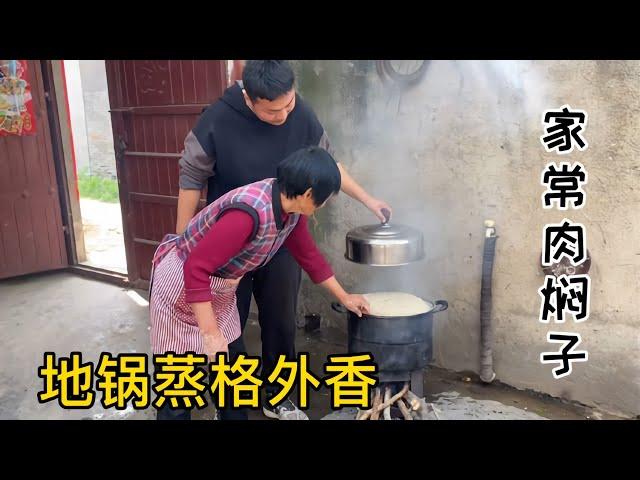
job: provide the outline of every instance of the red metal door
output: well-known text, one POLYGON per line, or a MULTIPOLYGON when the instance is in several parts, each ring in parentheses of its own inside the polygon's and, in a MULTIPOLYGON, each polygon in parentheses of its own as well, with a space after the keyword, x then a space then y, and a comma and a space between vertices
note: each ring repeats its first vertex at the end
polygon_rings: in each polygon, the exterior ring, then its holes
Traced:
POLYGON ((137 286, 143 287, 149 281, 151 259, 157 245, 164 235, 175 231, 179 168, 178 163, 186 136, 203 109, 222 94, 227 85, 226 64, 225 60, 209 61, 177 60, 153 61, 149 60, 133 61, 112 60, 106 62, 107 77, 116 154, 129 280, 137 286))
POLYGON ((17 136, 13 135, 0 137, 0 279, 14 276, 66 267, 68 263, 49 125, 47 115, 44 87, 40 60, 27 61, 28 81, 31 87, 36 129, 34 135, 17 136))

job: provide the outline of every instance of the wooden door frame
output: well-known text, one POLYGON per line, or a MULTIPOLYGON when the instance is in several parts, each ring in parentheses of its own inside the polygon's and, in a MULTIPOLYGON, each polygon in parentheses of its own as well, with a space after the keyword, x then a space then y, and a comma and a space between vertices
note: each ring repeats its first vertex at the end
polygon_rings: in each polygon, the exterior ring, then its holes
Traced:
MULTIPOLYGON (((120 202, 123 222, 123 231, 128 273, 125 275, 99 268, 80 264, 79 258, 84 256, 84 237, 79 199, 75 193, 78 187, 74 161, 70 117, 66 97, 66 82, 64 74, 63 60, 41 60, 40 65, 43 76, 47 109, 47 114, 49 119, 56 177, 59 189, 59 199, 69 266, 68 271, 91 278, 116 284, 125 287, 146 289, 148 281, 140 279, 136 261, 132 235, 127 235, 131 228, 129 214, 129 192, 126 175, 121 174, 127 139, 119 136, 116 132, 124 132, 123 127, 129 114, 162 113, 164 106, 152 107, 142 107, 127 109, 110 109, 114 138, 120 202)), ((203 105, 184 105, 185 113, 199 113, 203 105)), ((242 65, 241 61, 233 61, 235 76, 241 75, 242 65)), ((228 86, 229 82, 226 61, 222 73, 224 77, 224 84, 228 86)), ((108 84, 108 89, 114 87, 108 84)), ((115 96, 121 92, 115 91, 115 96)))
POLYGON ((80 264, 80 258, 85 258, 84 236, 79 198, 76 194, 78 186, 73 150, 70 117, 66 97, 66 82, 63 65, 63 60, 40 60, 43 78, 53 153, 65 241, 69 265, 67 271, 91 278, 123 286, 130 286, 127 276, 100 268, 80 264))

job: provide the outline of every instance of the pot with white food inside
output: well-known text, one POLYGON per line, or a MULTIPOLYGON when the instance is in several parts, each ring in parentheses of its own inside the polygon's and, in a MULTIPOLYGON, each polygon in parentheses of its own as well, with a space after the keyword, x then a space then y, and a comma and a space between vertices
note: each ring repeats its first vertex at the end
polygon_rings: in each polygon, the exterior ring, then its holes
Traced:
POLYGON ((396 372, 399 374, 422 369, 427 366, 432 357, 432 339, 433 315, 448 309, 448 304, 445 300, 427 301, 411 294, 400 292, 378 292, 365 295, 370 304, 370 312, 359 318, 355 313, 347 311, 342 305, 334 302, 332 308, 341 313, 348 313, 348 339, 349 353, 360 353, 371 352, 380 373, 396 372))

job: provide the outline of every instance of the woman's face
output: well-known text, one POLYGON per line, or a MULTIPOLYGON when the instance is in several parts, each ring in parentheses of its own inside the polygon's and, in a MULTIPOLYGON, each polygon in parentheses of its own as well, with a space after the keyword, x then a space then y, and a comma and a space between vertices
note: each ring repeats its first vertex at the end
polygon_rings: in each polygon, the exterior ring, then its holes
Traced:
POLYGON ((325 206, 328 201, 332 195, 325 201, 322 205, 316 206, 312 195, 312 191, 310 187, 304 194, 298 197, 299 203, 299 207, 303 215, 308 216, 314 215, 315 211, 325 206))

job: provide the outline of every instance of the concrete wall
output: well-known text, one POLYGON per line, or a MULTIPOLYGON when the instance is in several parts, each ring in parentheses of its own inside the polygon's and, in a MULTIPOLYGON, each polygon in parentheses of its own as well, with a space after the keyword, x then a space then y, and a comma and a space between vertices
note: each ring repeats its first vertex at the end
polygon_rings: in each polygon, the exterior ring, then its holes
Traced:
POLYGON ((89 150, 85 114, 85 109, 79 60, 64 60, 64 70, 66 83, 67 99, 69 107, 71 125, 73 140, 73 146, 76 164, 78 171, 89 169, 89 150))
POLYGON ((110 114, 105 64, 104 60, 81 60, 80 67, 85 107, 89 150, 92 173, 94 175, 115 179, 117 178, 115 156, 110 114))
POLYGON ((69 104, 74 142, 74 147, 78 171, 85 169, 92 175, 116 179, 116 166, 110 115, 105 65, 104 60, 64 60, 69 104))
MULTIPOLYGON (((395 211, 394 221, 422 228, 425 235, 427 258, 418 264, 391 269, 354 265, 343 259, 345 233, 353 227, 377 221, 363 206, 342 195, 317 215, 318 224, 311 223, 317 240, 335 268, 339 280, 351 291, 363 292, 387 289, 407 291, 431 300, 448 299, 450 310, 436 315, 434 363, 449 369, 478 371, 480 283, 484 219, 496 220, 498 235, 493 287, 494 366, 498 379, 519 388, 530 389, 596 406, 616 414, 640 415, 640 171, 638 131, 640 127, 640 62, 598 61, 434 61, 418 87, 399 93, 384 88, 371 61, 294 61, 300 91, 313 106, 334 142, 338 158, 368 191, 390 202, 395 211), (540 298, 537 292, 545 277, 539 265, 543 225, 559 222, 565 217, 585 225, 591 258, 591 316, 582 324, 544 325, 538 321, 540 298), (581 161, 588 171, 586 206, 581 210, 542 209, 540 174, 549 161, 581 161), (566 104, 588 111, 589 121, 584 134, 590 148, 563 156, 546 153, 540 141, 542 111, 566 104), (575 364, 571 376, 554 381, 550 365, 539 364, 540 352, 558 349, 545 341, 550 329, 580 333, 590 361, 575 364)), ((346 320, 328 308, 332 298, 305 278, 300 313, 321 312, 324 322, 346 330, 346 320)))

